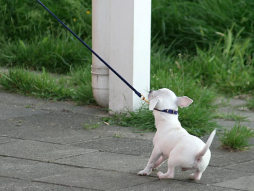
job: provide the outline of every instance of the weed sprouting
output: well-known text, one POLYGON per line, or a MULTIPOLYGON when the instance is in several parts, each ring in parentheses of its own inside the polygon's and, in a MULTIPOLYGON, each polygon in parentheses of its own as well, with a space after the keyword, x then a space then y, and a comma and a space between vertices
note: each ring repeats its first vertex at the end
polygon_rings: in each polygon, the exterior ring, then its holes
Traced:
POLYGON ((247 126, 241 125, 238 123, 237 123, 230 129, 226 129, 225 128, 224 133, 219 134, 219 140, 220 138, 222 148, 232 151, 236 151, 241 150, 239 151, 245 150, 250 148, 250 146, 254 146, 249 144, 249 140, 252 138, 254 138, 254 133, 253 129, 248 128, 247 126))

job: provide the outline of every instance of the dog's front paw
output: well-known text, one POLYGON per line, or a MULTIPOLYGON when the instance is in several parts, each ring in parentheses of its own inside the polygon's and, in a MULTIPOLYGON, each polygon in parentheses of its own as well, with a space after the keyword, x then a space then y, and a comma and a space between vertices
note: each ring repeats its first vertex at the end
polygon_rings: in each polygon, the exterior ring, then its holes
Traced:
POLYGON ((144 170, 141 171, 137 174, 140 176, 146 176, 150 174, 150 173, 144 170))

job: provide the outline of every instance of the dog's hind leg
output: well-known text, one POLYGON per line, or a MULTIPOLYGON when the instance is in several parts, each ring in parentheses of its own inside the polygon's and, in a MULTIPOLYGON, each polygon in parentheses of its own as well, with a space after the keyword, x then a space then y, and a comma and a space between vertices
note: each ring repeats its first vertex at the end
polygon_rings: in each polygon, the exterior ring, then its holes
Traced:
POLYGON ((203 173, 198 170, 196 170, 196 172, 192 174, 190 174, 189 178, 194 180, 199 181, 201 178, 202 174, 203 173))

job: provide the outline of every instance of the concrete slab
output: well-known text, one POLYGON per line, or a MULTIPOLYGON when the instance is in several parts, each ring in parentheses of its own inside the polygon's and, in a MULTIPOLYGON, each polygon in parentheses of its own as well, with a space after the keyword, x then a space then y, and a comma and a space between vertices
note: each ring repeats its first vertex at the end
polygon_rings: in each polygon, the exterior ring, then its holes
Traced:
POLYGON ((9 156, 27 159, 39 160, 44 161, 55 161, 55 160, 73 156, 85 154, 90 152, 94 152, 97 150, 81 148, 70 146, 65 145, 53 144, 42 142, 24 140, 20 140, 20 141, 9 143, 4 144, 0 145, 0 155, 5 156, 9 156))
POLYGON ((89 189, 79 188, 75 188, 67 186, 63 186, 50 184, 33 182, 28 180, 23 180, 5 177, 0 177, 0 190, 5 191, 44 191, 48 190, 61 191, 89 191, 89 189))
POLYGON ((36 98, 35 97, 27 96, 19 94, 13 93, 8 92, 0 88, 0 104, 10 105, 14 105, 24 107, 29 106, 34 109, 33 106, 36 105, 40 105, 48 102, 48 100, 36 98))
POLYGON ((18 117, 29 116, 41 114, 45 114, 49 112, 38 110, 27 108, 16 106, 8 106, 4 104, 0 104, 0 120, 7 119, 16 118, 18 117))
POLYGON ((14 105, 22 107, 28 107, 32 109, 40 110, 55 111, 64 111, 84 114, 89 115, 108 116, 108 110, 102 108, 97 106, 77 106, 76 103, 68 101, 55 101, 36 98, 29 96, 22 95, 18 94, 10 93, 2 89, 0 89, 0 104, 9 105, 14 105))
POLYGON ((254 153, 254 149, 240 152, 230 152, 222 149, 216 148, 218 149, 211 149, 212 156, 210 161, 209 165, 214 166, 216 166, 221 167, 245 162, 250 161, 250 159, 253 159, 254 153))
POLYGON ((62 159, 55 161, 56 163, 72 165, 77 166, 93 168, 98 169, 108 170, 120 172, 130 172, 135 174, 137 173, 144 168, 145 164, 148 162, 148 158, 147 158, 140 156, 136 156, 121 154, 102 152, 92 152, 94 153, 90 153, 83 155, 62 159))
MULTIPOLYGON (((206 185, 207 184, 212 184, 225 181, 232 179, 238 178, 240 176, 249 176, 254 175, 253 173, 249 172, 245 172, 241 171, 237 173, 236 174, 234 170, 226 169, 227 168, 214 167, 208 166, 204 173, 203 174, 200 181, 199 181, 195 183, 206 185)), ((175 170, 175 175, 174 180, 185 181, 186 181, 190 183, 194 183, 195 181, 189 179, 189 175, 194 172, 195 172, 195 170, 183 171, 181 171, 181 168, 177 167, 175 170)), ((167 165, 163 165, 163 166, 158 169, 158 170, 152 172, 151 176, 157 177, 157 172, 160 171, 164 172, 164 174, 167 170, 167 165)))
POLYGON ((142 184, 135 186, 123 189, 119 189, 122 191, 160 191, 158 190, 163 191, 235 191, 235 189, 232 189, 213 186, 209 184, 207 185, 205 185, 193 182, 193 183, 186 182, 175 180, 158 180, 158 181, 146 183, 147 184, 142 184))
POLYGON ((68 112, 85 114, 86 115, 99 116, 101 117, 108 116, 108 110, 104 108, 102 108, 98 106, 79 106, 77 105, 73 102, 64 101, 62 102, 52 102, 52 101, 44 104, 38 105, 39 104, 35 105, 36 110, 37 109, 53 111, 63 111, 68 112))
POLYGON ((0 134, 6 134, 6 132, 13 130, 15 131, 24 127, 33 127, 38 128, 42 127, 42 128, 54 130, 54 128, 68 129, 77 130, 83 130, 84 128, 83 124, 95 124, 100 121, 101 123, 101 119, 97 117, 93 117, 80 114, 69 113, 63 112, 47 112, 46 114, 40 115, 36 115, 25 117, 27 116, 8 120, 1 120, 0 126, 1 130, 0 134))
POLYGON ((1 128, 0 135, 12 137, 32 140, 36 140, 55 143, 68 144, 80 142, 85 142, 90 140, 99 139, 105 137, 127 137, 143 139, 152 140, 154 133, 133 133, 132 129, 124 127, 116 126, 109 126, 102 123, 101 119, 95 118, 95 122, 93 118, 89 117, 89 120, 86 116, 74 114, 67 115, 53 112, 42 116, 38 115, 34 116, 17 118, 9 120, 1 120, 0 127, 1 128), (97 128, 88 130, 83 127, 84 124, 96 123, 96 122, 100 121, 101 125, 97 128), (72 122, 71 118, 80 118, 72 122), (46 122, 41 122, 46 119, 46 122))
POLYGON ((9 138, 7 137, 1 137, 0 135, 0 144, 3 144, 12 142, 19 141, 16 139, 9 138))
POLYGON ((52 163, 34 161, 28 160, 9 157, 0 157, 0 176, 5 177, 12 177, 17 179, 32 180, 36 178, 40 178, 54 175, 68 172, 71 168, 63 165, 51 164, 52 163))
POLYGON ((253 176, 249 176, 241 177, 237 179, 230 180, 223 182, 215 184, 213 185, 218 186, 226 188, 230 188, 243 190, 252 191, 254 190, 254 174, 253 176))
POLYGON ((230 169, 237 171, 250 172, 254 173, 254 159, 251 161, 245 162, 243 163, 239 163, 234 165, 228 166, 225 168, 230 169), (253 168, 250 168, 251 167, 253 168))
POLYGON ((56 128, 45 126, 19 126, 21 127, 12 128, 3 132, 5 136, 11 136, 11 137, 24 139, 31 140, 40 141, 52 143, 68 144, 80 142, 87 141, 94 139, 98 139, 101 138, 102 134, 97 133, 93 133, 89 131, 83 130, 63 129, 64 128, 54 127, 56 128))
POLYGON ((93 189, 104 190, 118 190, 124 188, 154 181, 155 179, 151 177, 148 177, 144 178, 133 174, 125 173, 121 173, 113 171, 108 171, 92 169, 86 169, 78 169, 72 170, 72 168, 69 172, 52 176, 44 177, 45 178, 34 179, 37 181, 56 184, 87 188, 93 189))
POLYGON ((106 135, 109 137, 117 137, 121 138, 125 137, 126 138, 130 138, 139 139, 148 140, 152 142, 155 132, 136 133, 135 132, 135 128, 119 126, 115 125, 101 125, 100 127, 95 129, 91 130, 91 132, 98 133, 103 134, 101 135, 106 135))
POLYGON ((119 137, 121 138, 109 137, 111 138, 107 138, 99 140, 95 140, 76 144, 73 145, 75 146, 85 148, 95 149, 104 152, 109 152, 123 154, 130 155, 134 155, 141 156, 141 155, 149 157, 151 153, 153 148, 153 144, 150 140, 132 139, 133 138, 119 137))

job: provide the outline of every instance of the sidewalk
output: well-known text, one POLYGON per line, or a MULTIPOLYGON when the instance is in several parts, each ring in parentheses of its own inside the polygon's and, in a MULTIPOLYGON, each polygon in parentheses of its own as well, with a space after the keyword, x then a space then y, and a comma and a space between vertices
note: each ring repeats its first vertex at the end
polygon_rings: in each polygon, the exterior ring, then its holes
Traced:
MULTIPOLYGON (((190 171, 181 172, 177 167, 174 180, 159 180, 154 172, 148 177, 137 176, 138 172, 144 168, 152 150, 152 140, 154 133, 133 133, 131 128, 116 126, 108 126, 103 123, 96 129, 88 130, 83 127, 89 124, 95 124, 100 121, 102 117, 107 115, 107 111, 100 108, 89 106, 76 106, 70 102, 55 102, 9 93, 0 88, 0 191, 37 191, 52 190, 57 191, 106 190, 124 190, 157 191, 164 190, 177 191, 198 190, 213 191, 254 190, 254 148, 244 152, 230 152, 219 149, 219 142, 217 137, 211 147, 212 157, 210 163, 199 182, 188 180, 190 171)), ((240 111, 245 115, 249 115, 251 121, 245 123, 253 129, 254 112, 240 111)), ((225 126, 232 126, 235 122, 222 120, 217 121, 225 126)), ((166 163, 159 169, 165 172, 167 168, 166 163)), ((221 109, 225 112, 233 107, 221 109)), ((231 104, 238 104, 234 100, 231 104)), ((208 137, 204 137, 205 142, 208 137)))

